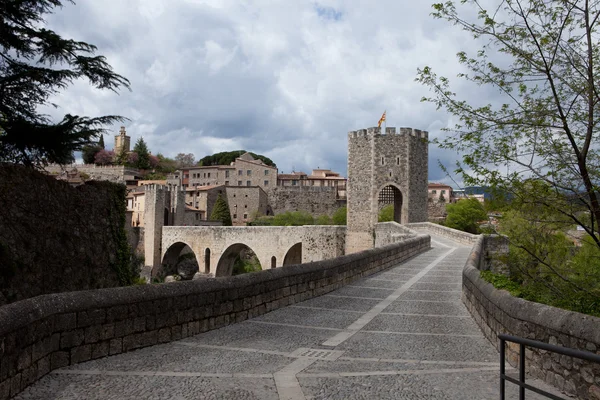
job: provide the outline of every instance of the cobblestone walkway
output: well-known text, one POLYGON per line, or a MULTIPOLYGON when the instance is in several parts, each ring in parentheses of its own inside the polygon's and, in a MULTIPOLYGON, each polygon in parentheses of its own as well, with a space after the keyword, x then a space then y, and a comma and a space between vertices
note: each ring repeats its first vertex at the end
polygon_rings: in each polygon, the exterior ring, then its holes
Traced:
MULTIPOLYGON (((461 302, 461 272, 471 248, 432 235, 432 249, 404 263, 326 295, 275 311, 251 320, 168 344, 156 346, 56 370, 20 394, 19 399, 363 399, 498 399, 498 353, 483 336, 461 302)), ((518 398, 514 385, 508 384, 507 398, 518 398)), ((541 398, 528 393, 527 399, 541 398)))

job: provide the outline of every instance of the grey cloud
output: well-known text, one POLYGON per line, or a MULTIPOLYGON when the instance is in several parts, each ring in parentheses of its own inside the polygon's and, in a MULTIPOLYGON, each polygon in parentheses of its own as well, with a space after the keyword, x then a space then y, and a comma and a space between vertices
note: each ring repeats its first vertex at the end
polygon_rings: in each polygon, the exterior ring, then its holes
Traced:
MULTIPOLYGON (((214 2, 145 0, 95 2, 80 0, 76 6, 67 6, 47 19, 51 27, 74 38, 96 44, 116 71, 131 79, 133 93, 123 92, 118 96, 92 90, 80 82, 56 98, 61 111, 90 115, 120 113, 131 118, 126 128, 134 141, 142 134, 153 152, 173 156, 179 152, 193 152, 198 159, 212 152, 244 148, 267 155, 284 171, 330 168, 346 174, 347 131, 375 125, 384 108, 388 110, 388 126, 409 126, 430 131, 431 137, 439 136, 441 128, 448 126, 450 118, 429 104, 419 102, 421 97, 428 94, 427 89, 414 82, 417 68, 430 64, 439 74, 453 78, 461 70, 455 60, 456 52, 464 48, 477 48, 458 29, 430 17, 430 5, 422 2, 380 1, 375 8, 370 0, 357 0, 352 2, 328 1, 314 3, 259 1, 249 3, 223 0, 214 2)), ((450 163, 457 155, 430 146, 430 179, 440 181, 444 177, 437 165, 438 158, 450 163)), ((495 97, 494 93, 460 85, 463 96, 495 97)))

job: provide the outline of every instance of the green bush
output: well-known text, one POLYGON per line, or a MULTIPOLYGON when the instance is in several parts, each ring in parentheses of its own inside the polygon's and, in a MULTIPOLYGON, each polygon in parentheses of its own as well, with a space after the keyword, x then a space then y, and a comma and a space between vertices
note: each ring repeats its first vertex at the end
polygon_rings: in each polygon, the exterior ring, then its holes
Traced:
POLYGON ((210 219, 214 221, 222 221, 223 226, 232 226, 232 221, 230 211, 227 203, 225 199, 219 194, 212 211, 210 219))
POLYGON ((453 204, 449 204, 446 206, 447 216, 444 225, 451 228, 475 234, 481 233, 478 225, 478 221, 487 221, 488 219, 487 215, 481 202, 473 198, 461 200, 453 204))
POLYGON ((389 222, 394 221, 394 205, 392 204, 388 204, 383 207, 379 212, 378 218, 378 222, 389 222))
POLYGON ((332 216, 333 224, 338 225, 347 225, 347 208, 348 207, 345 206, 338 208, 332 216))

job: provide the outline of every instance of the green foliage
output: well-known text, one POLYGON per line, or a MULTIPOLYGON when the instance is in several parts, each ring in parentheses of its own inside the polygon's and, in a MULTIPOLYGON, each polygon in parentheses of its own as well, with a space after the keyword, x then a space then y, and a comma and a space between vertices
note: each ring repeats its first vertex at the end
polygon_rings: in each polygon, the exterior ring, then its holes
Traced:
POLYGON ((103 134, 100 134, 100 139, 99 137, 98 145, 101 149, 105 149, 105 145, 104 141, 103 134))
POLYGON ((303 211, 299 211, 289 212, 278 214, 274 216, 266 216, 260 217, 251 223, 251 225, 256 226, 295 226, 312 225, 315 223, 314 218, 311 214, 303 211))
POLYGON ((445 226, 463 231, 476 234, 480 232, 477 222, 487 220, 487 214, 484 209, 482 204, 476 199, 472 198, 468 198, 446 206, 447 216, 444 224, 445 226))
MULTIPOLYGON (((457 164, 456 173, 461 175, 466 186, 486 185, 523 203, 533 210, 545 210, 537 215, 538 221, 552 225, 554 216, 560 216, 560 223, 580 224, 600 249, 600 190, 600 148, 597 144, 600 136, 600 93, 597 88, 600 77, 600 54, 598 40, 600 2, 568 2, 557 0, 493 1, 482 8, 478 0, 464 0, 433 4, 433 16, 459 26, 483 44, 474 55, 463 51, 456 54, 465 71, 458 76, 472 85, 485 86, 499 94, 494 103, 486 103, 486 96, 463 98, 452 89, 449 78, 437 76, 429 66, 419 69, 417 80, 429 88, 434 94, 423 99, 452 114, 457 123, 435 142, 439 147, 462 153, 462 162, 457 164), (580 219, 582 211, 589 212, 589 220, 580 219)), ((537 249, 525 249, 533 253, 537 249)))
POLYGON ((333 224, 338 225, 346 225, 347 223, 347 208, 348 207, 345 206, 338 208, 332 216, 333 224))
MULTIPOLYGON (((197 166, 229 165, 236 160, 235 159, 247 152, 244 150, 238 150, 236 151, 224 152, 216 153, 210 156, 206 156, 198 161, 197 166)), ((250 152, 249 153, 253 158, 261 160, 268 166, 276 167, 275 163, 267 157, 250 152)))
POLYGON ((239 254, 235 261, 233 266, 232 275, 238 275, 251 272, 257 272, 262 270, 260 263, 258 259, 255 254, 249 258, 242 258, 239 254))
POLYGON ((232 226, 232 221, 230 212, 228 204, 221 194, 219 194, 212 211, 210 219, 214 221, 222 221, 223 226, 232 226))
MULTIPOLYGON (((116 219, 117 223, 112 226, 112 235, 117 247, 115 261, 111 266, 117 275, 120 285, 125 286, 133 284, 139 275, 140 259, 135 257, 129 245, 125 229, 126 217, 126 198, 127 190, 125 185, 116 185, 115 183, 113 193, 113 207, 110 209, 115 209, 117 213, 116 219)), ((143 263, 143 258, 140 262, 143 263)))
POLYGON ((580 312, 600 316, 600 251, 593 240, 588 236, 582 239, 582 246, 576 247, 561 228, 567 227, 561 214, 549 215, 547 209, 535 209, 524 206, 522 209, 515 209, 504 213, 500 223, 500 233, 507 235, 510 240, 510 252, 505 261, 510 271, 510 279, 520 285, 522 292, 520 296, 526 299, 580 312))
POLYGON ((144 175, 144 179, 149 180, 165 180, 167 176, 166 175, 165 173, 153 172, 151 172, 144 175))
POLYGON ((86 145, 82 147, 82 158, 84 163, 87 164, 94 164, 96 154, 103 148, 98 145, 86 145))
POLYGON ((166 157, 160 153, 159 153, 155 156, 158 158, 159 162, 157 167, 156 168, 156 172, 159 173, 164 174, 166 177, 166 174, 173 173, 177 168, 177 161, 173 159, 166 157))
POLYGON ((318 216, 315 220, 315 225, 332 225, 332 218, 331 218, 327 215, 320 215, 322 216, 318 216))
POLYGON ((137 160, 134 166, 139 169, 150 169, 150 153, 148 149, 147 145, 141 136, 137 141, 132 151, 137 154, 137 160))
POLYGON ((487 282, 492 284, 495 288, 503 290, 507 290, 512 295, 516 297, 522 297, 523 292, 520 284, 512 280, 508 277, 502 274, 497 274, 490 271, 481 271, 480 276, 487 282))
POLYGON ((383 208, 379 211, 378 218, 378 222, 389 222, 394 221, 394 206, 393 204, 389 204, 382 207, 383 208))
POLYGON ((31 167, 39 167, 48 163, 66 164, 73 161, 73 152, 82 150, 83 146, 93 144, 95 138, 105 131, 104 126, 124 119, 118 116, 108 116, 92 118, 67 114, 58 122, 51 120, 50 116, 39 112, 43 107, 53 105, 49 100, 74 82, 84 77, 95 88, 116 91, 122 87, 129 88, 129 80, 115 73, 104 57, 95 54, 97 47, 84 42, 63 38, 48 27, 44 20, 44 15, 52 12, 54 8, 62 6, 62 0, 5 1, 0 9, 0 49, 2 61, 0 71, 0 161, 22 164, 31 167))

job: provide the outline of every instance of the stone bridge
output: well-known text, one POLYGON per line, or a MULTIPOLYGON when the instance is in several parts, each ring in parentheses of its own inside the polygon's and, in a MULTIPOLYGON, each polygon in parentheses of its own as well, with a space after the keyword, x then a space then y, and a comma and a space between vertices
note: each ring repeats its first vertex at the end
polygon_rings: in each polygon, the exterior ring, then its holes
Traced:
MULTIPOLYGON (((201 272, 210 273, 216 276, 231 276, 234 262, 242 249, 248 248, 256 254, 263 270, 283 266, 323 260, 338 257, 344 254, 346 226, 297 226, 269 227, 252 227, 164 226, 162 230, 162 239, 160 257, 162 265, 174 265, 181 252, 187 245, 195 255, 201 272)), ((156 266, 152 272, 153 276, 159 272, 156 266)))

